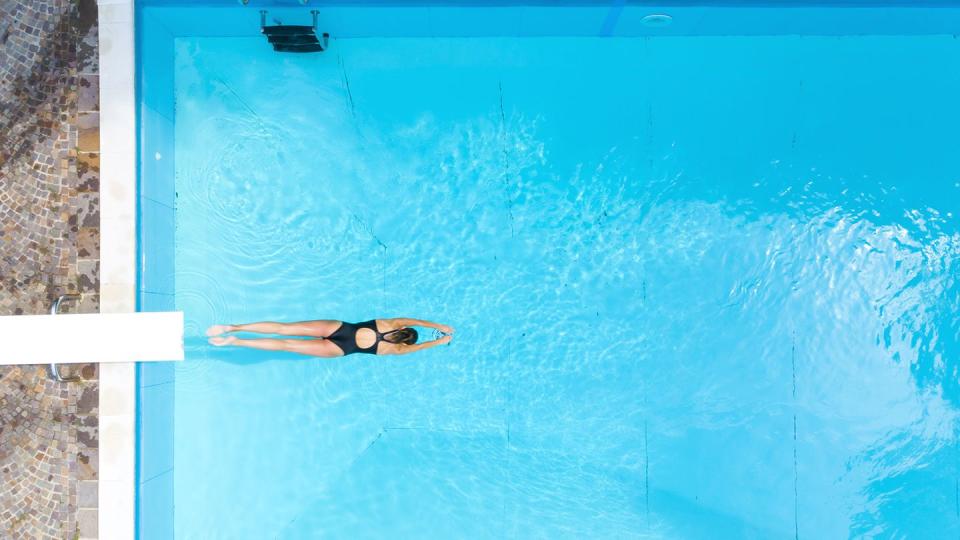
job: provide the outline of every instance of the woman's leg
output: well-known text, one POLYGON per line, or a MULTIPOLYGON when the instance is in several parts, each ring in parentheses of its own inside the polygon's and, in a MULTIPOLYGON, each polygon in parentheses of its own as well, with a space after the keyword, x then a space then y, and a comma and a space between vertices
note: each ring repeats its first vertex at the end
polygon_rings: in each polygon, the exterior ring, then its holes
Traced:
POLYGON ((271 338, 255 339, 240 339, 233 336, 226 337, 215 337, 210 339, 210 343, 216 346, 224 346, 229 345, 271 351, 284 351, 319 357, 329 357, 342 356, 342 351, 334 345, 321 339, 310 339, 306 340, 296 339, 275 339, 271 338))
POLYGON ((219 325, 211 326, 207 331, 207 336, 216 336, 224 333, 241 331, 245 332, 310 337, 327 337, 339 328, 342 322, 334 320, 315 320, 290 323, 268 322, 259 322, 236 325, 219 325))

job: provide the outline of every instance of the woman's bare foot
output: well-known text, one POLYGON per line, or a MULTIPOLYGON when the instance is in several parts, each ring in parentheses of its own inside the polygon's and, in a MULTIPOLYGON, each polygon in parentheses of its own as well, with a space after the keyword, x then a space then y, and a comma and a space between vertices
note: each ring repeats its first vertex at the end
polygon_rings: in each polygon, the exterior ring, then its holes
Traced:
POLYGON ((233 331, 233 327, 229 325, 214 325, 207 328, 206 335, 209 337, 217 336, 225 333, 233 331))
POLYGON ((231 344, 238 339, 234 336, 228 336, 226 337, 213 337, 209 339, 209 343, 215 346, 225 346, 231 344))

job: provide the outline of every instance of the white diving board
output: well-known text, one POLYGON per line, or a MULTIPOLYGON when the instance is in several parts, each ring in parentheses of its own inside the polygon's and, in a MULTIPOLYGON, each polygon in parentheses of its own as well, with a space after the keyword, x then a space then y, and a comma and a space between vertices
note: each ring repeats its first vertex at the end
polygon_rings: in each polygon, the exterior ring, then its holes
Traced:
POLYGON ((33 315, 0 316, 0 342, 4 346, 0 364, 99 363, 157 361, 182 361, 184 357, 183 343, 184 321, 182 312, 137 312, 133 313, 33 315))

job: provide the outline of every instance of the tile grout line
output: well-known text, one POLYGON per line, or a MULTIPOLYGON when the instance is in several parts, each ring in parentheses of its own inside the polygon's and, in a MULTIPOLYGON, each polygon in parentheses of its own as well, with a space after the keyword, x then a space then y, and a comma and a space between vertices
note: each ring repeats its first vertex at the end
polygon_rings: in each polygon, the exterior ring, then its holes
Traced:
POLYGON ((795 540, 799 540, 799 506, 798 483, 798 461, 797 438, 797 414, 796 409, 797 395, 796 372, 796 340, 794 331, 791 346, 791 362, 792 384, 793 418, 793 473, 794 503, 794 536, 795 540))
POLYGON ((141 480, 140 484, 145 484, 157 478, 173 471, 175 467, 170 467, 160 472, 155 474, 147 479, 141 480))

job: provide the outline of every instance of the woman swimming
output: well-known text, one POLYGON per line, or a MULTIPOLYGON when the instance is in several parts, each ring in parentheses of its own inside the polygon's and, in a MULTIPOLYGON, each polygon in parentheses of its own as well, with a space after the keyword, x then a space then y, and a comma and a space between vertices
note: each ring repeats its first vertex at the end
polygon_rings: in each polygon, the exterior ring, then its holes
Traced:
POLYGON ((230 345, 264 350, 292 352, 317 357, 337 357, 355 353, 386 355, 407 354, 450 342, 454 331, 452 327, 422 320, 406 318, 372 320, 355 324, 336 320, 319 320, 290 323, 264 322, 235 325, 213 325, 207 331, 210 343, 216 346, 230 345), (223 334, 231 332, 247 332, 304 337, 313 339, 278 339, 274 338, 242 339, 233 336, 219 337, 223 334), (431 341, 417 343, 418 333, 412 326, 419 326, 437 329, 446 335, 431 341))

